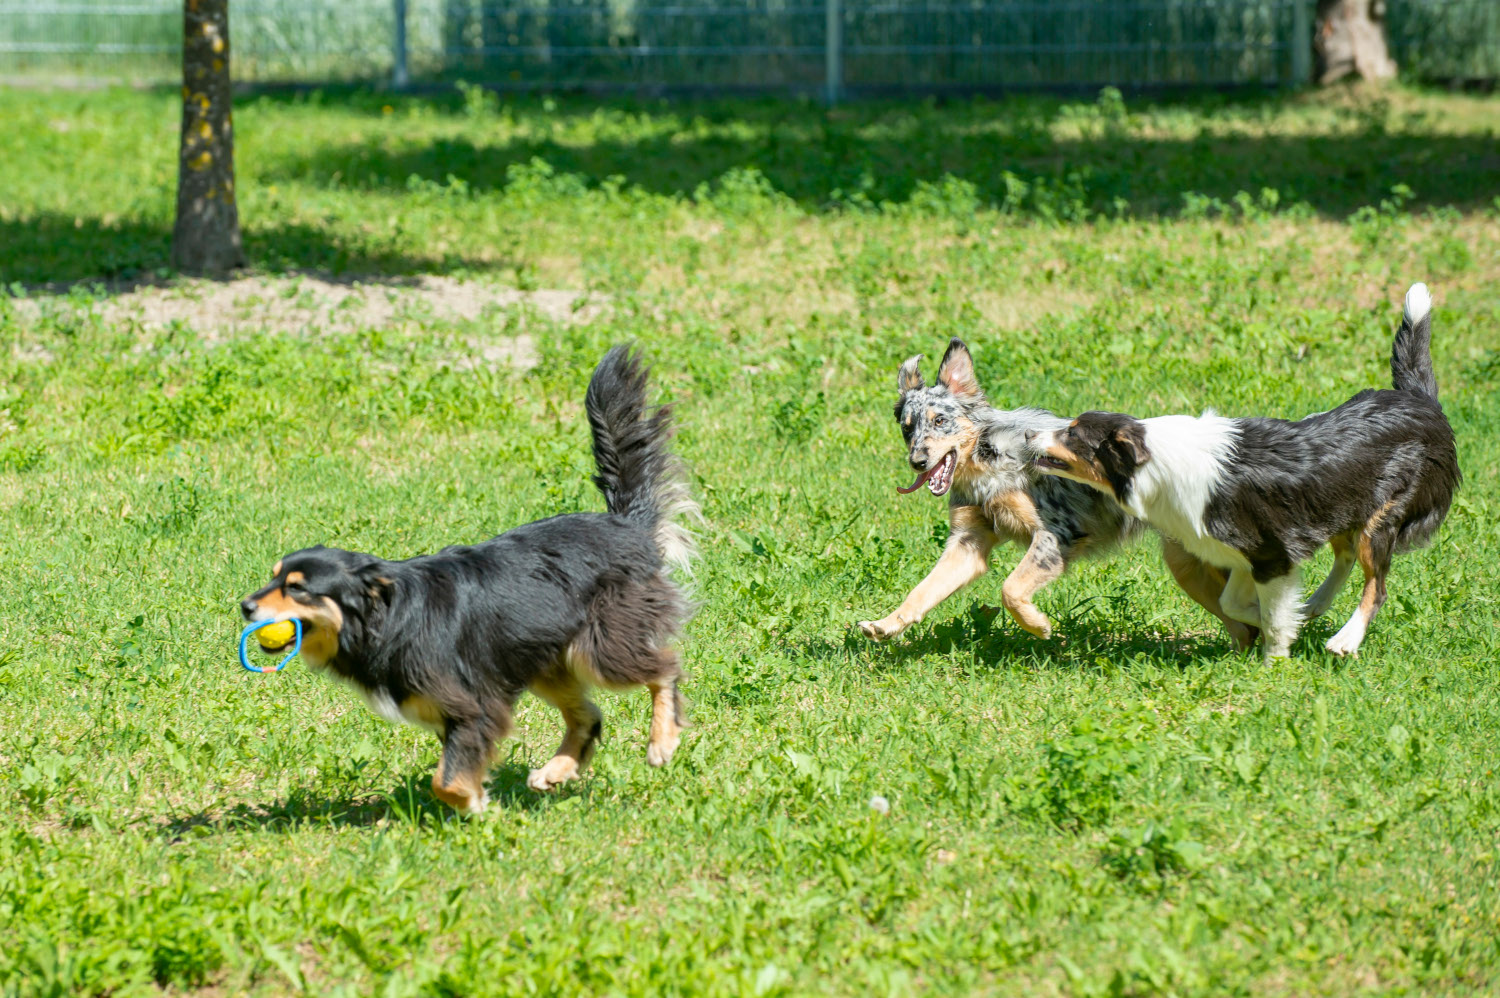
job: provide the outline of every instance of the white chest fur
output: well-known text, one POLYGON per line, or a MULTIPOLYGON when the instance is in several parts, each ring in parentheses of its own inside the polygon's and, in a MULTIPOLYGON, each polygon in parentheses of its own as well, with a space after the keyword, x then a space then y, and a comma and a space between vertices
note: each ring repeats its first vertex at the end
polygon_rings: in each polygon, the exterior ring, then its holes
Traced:
POLYGON ((1203 518, 1217 486, 1223 480, 1226 463, 1233 459, 1238 430, 1235 421, 1206 412, 1202 417, 1168 416, 1144 420, 1146 446, 1151 458, 1138 468, 1127 505, 1131 513, 1178 542, 1199 559, 1223 569, 1249 569, 1248 560, 1239 552, 1208 534, 1203 518))

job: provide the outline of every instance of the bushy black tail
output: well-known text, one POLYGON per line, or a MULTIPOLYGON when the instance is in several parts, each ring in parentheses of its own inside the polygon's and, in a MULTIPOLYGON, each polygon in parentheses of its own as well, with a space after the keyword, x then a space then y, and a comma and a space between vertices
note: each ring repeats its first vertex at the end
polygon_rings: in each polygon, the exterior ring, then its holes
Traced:
POLYGON ((593 436, 593 450, 597 471, 593 480, 603 494, 609 511, 635 519, 653 529, 664 561, 681 572, 690 573, 695 551, 694 539, 681 521, 700 517, 700 511, 687 486, 683 469, 668 447, 673 433, 670 406, 650 407, 645 399, 650 370, 624 345, 613 347, 598 365, 586 393, 585 407, 593 436))
POLYGON ((1405 297, 1403 319, 1394 339, 1391 362, 1394 389, 1423 393, 1436 400, 1438 393, 1430 352, 1431 300, 1426 284, 1418 283, 1411 286, 1405 297))

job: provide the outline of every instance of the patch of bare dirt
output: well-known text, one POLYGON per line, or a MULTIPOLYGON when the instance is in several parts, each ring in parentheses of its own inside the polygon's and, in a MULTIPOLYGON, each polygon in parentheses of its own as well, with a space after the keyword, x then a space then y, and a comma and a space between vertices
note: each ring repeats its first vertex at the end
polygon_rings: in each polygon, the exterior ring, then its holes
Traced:
MULTIPOLYGON (((83 306, 109 323, 133 321, 148 329, 182 323, 212 343, 239 336, 267 332, 309 335, 440 322, 476 321, 520 310, 558 323, 584 323, 600 315, 603 305, 575 291, 546 289, 526 291, 428 274, 407 279, 340 282, 312 275, 260 276, 223 281, 185 280, 159 286, 139 286, 83 306)), ((486 364, 528 371, 538 360, 532 336, 522 333, 516 336, 471 338, 469 345, 486 364)), ((41 293, 15 303, 22 317, 34 319, 68 303, 65 299, 41 293)))

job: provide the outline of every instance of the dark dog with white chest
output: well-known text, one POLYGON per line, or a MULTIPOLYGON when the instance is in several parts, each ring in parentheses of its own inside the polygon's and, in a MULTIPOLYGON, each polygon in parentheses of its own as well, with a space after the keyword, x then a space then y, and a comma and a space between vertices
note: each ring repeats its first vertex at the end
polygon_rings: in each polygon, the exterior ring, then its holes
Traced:
POLYGON ((587 698, 590 686, 617 689, 646 685, 654 702, 647 755, 650 765, 664 766, 677 748, 682 723, 678 655, 672 643, 690 614, 690 604, 668 569, 686 570, 694 549, 679 520, 698 513, 669 447, 671 412, 646 405, 647 369, 623 347, 615 347, 600 363, 585 394, 597 474, 608 512, 567 514, 523 525, 490 540, 400 561, 319 546, 289 554, 275 565, 271 582, 242 601, 246 620, 300 619, 305 632, 301 655, 310 666, 352 686, 381 718, 424 726, 440 737, 444 750, 432 783, 435 795, 461 811, 480 812, 487 803, 484 780, 496 743, 508 734, 515 702, 526 689, 559 708, 567 728, 562 743, 551 761, 530 773, 529 786, 543 791, 576 777, 589 761, 601 734, 601 711, 587 698))
POLYGON ((1386 580, 1393 555, 1427 543, 1442 523, 1461 479, 1453 434, 1440 406, 1430 353, 1431 299, 1424 284, 1410 288, 1392 350, 1392 390, 1364 390, 1337 408, 1293 422, 1278 419, 1170 416, 1141 420, 1120 413, 1088 412, 1061 429, 1038 432, 1032 436, 1039 471, 1087 484, 1179 543, 1194 556, 1230 573, 1220 601, 1225 613, 1261 628, 1266 659, 1287 656, 1303 620, 1324 613, 1358 561, 1365 577, 1363 593, 1353 617, 1326 645, 1336 655, 1357 653, 1370 622, 1386 598, 1386 580), (1299 565, 1328 543, 1336 554, 1333 571, 1308 602, 1299 606, 1299 565))

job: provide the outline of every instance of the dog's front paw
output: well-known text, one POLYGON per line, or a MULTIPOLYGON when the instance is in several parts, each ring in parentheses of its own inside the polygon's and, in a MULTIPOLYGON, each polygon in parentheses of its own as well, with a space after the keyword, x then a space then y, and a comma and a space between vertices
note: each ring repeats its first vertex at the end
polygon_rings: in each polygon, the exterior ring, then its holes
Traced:
POLYGON ((1052 635, 1052 627, 1049 619, 1043 615, 1039 615, 1039 620, 1032 623, 1027 623, 1023 622, 1020 626, 1035 637, 1042 640, 1049 640, 1052 635))
POLYGON ((530 772, 527 782, 528 787, 539 792, 547 792, 565 782, 578 777, 578 767, 576 761, 568 756, 555 756, 544 766, 530 772))
POLYGON ((647 760, 649 765, 659 768, 667 764, 673 756, 680 742, 680 736, 674 736, 650 742, 647 751, 647 760))
POLYGON ((1049 618, 1028 601, 1008 600, 1005 607, 1016 622, 1023 630, 1040 639, 1047 640, 1052 636, 1052 626, 1049 618))
POLYGON ((897 636, 905 630, 907 625, 893 617, 889 617, 879 621, 862 621, 857 624, 860 631, 870 640, 881 641, 897 636))

